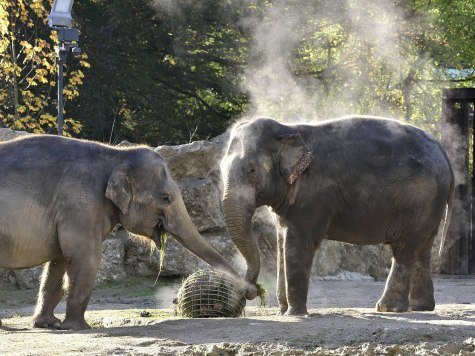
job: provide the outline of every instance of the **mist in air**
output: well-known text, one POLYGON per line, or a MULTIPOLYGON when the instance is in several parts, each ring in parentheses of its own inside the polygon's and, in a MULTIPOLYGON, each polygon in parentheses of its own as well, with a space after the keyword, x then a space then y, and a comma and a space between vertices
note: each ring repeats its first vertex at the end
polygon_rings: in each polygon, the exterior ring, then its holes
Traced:
MULTIPOLYGON (((246 20, 253 33, 249 65, 243 84, 244 90, 250 94, 252 113, 259 116, 272 116, 284 121, 313 121, 357 113, 409 119, 413 113, 412 100, 427 100, 426 115, 438 115, 434 103, 437 99, 427 94, 419 93, 407 80, 417 72, 434 72, 433 68, 428 58, 417 56, 408 49, 409 44, 402 40, 409 24, 403 10, 392 1, 361 1, 345 0, 316 2, 311 6, 304 6, 294 1, 277 1, 262 17, 246 20), (407 101, 403 111, 398 104, 402 100, 407 101)), ((416 19, 422 27, 425 19, 416 19)))
MULTIPOLYGON (((260 2, 242 0, 221 2, 215 5, 224 13, 240 13, 234 20, 244 34, 248 48, 245 58, 245 69, 241 77, 242 92, 247 94, 250 104, 245 116, 270 116, 282 121, 312 121, 352 114, 376 115, 420 121, 431 121, 428 125, 433 132, 439 129, 431 124, 440 112, 440 94, 438 90, 427 91, 424 87, 416 84, 423 78, 443 77, 435 68, 429 55, 419 52, 414 33, 430 32, 429 15, 416 15, 400 2, 389 0, 368 1, 348 0, 320 1, 304 1, 288 0, 260 2)), ((165 0, 155 0, 152 5, 159 11, 166 14, 168 21, 185 18, 180 2, 165 0)), ((203 5, 195 1, 193 5, 198 17, 203 5)))

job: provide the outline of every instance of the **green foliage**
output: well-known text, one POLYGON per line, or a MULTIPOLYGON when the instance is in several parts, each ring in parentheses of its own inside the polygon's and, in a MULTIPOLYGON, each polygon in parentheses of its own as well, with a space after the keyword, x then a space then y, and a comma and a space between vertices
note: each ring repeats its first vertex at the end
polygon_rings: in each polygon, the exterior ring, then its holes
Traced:
POLYGON ((232 120, 244 110, 246 103, 245 94, 239 91, 240 69, 244 64, 242 51, 245 40, 239 32, 230 25, 236 12, 223 10, 220 1, 207 1, 196 9, 190 9, 191 4, 179 2, 176 6, 180 15, 176 16, 147 1, 127 0, 112 2, 91 0, 78 5, 76 13, 83 21, 81 28, 85 38, 83 46, 90 55, 90 76, 85 78, 83 90, 75 114, 84 117, 84 135, 100 140, 114 142, 124 139, 152 144, 185 142, 195 139, 211 137, 222 133, 232 120))
MULTIPOLYGON (((57 67, 55 61, 56 55, 52 43, 56 43, 56 34, 49 31, 46 24, 47 17, 49 10, 49 1, 43 0, 0 0, 0 73, 0 124, 14 129, 25 130, 36 133, 54 133, 56 127, 55 92, 57 67)), ((66 75, 68 82, 64 89, 65 100, 70 101, 78 96, 78 88, 82 83, 84 75, 80 69, 68 68, 66 75)), ((80 122, 66 115, 65 124, 65 131, 67 135, 79 133, 81 126, 80 122)), ((81 67, 87 67, 86 56, 81 61, 81 67)))
POLYGON ((257 296, 260 300, 260 306, 262 307, 266 307, 267 305, 268 292, 262 284, 258 283, 256 283, 257 292, 257 296))

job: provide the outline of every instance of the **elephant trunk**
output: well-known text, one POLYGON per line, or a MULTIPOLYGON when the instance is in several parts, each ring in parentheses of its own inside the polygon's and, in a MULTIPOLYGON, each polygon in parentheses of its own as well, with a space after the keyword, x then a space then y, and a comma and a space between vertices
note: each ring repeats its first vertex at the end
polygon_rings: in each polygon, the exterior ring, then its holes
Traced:
POLYGON ((223 207, 225 219, 230 236, 236 246, 245 259, 247 264, 246 281, 256 284, 260 269, 260 257, 258 244, 252 230, 251 221, 255 208, 254 188, 249 188, 239 187, 239 189, 230 189, 230 184, 226 184, 223 201, 223 207))
POLYGON ((236 282, 242 284, 247 291, 247 295, 254 293, 255 287, 244 281, 237 271, 205 240, 197 230, 190 217, 187 211, 184 202, 180 196, 168 209, 165 215, 164 228, 180 243, 191 252, 206 262, 213 267, 226 272, 232 275, 236 278, 236 282))

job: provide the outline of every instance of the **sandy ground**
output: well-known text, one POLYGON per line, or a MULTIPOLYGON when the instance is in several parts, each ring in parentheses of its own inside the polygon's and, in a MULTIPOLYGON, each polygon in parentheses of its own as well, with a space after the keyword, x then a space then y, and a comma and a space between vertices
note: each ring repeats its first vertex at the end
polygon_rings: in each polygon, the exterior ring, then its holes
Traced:
MULTIPOLYGON (((172 302, 180 281, 161 280, 155 287, 150 279, 137 279, 103 285, 95 290, 86 317, 94 329, 78 332, 35 329, 30 326, 36 291, 16 290, 12 287, 0 286, 0 316, 4 324, 0 331, 0 354, 45 355, 67 354, 134 355, 206 354, 211 355, 334 355, 374 354, 395 355, 444 355, 448 354, 475 355, 475 281, 473 277, 464 279, 434 278, 437 306, 435 312, 391 313, 376 313, 373 308, 384 287, 384 282, 371 280, 349 281, 313 280, 308 303, 311 313, 310 317, 275 317, 275 296, 269 295, 269 307, 259 308, 254 304, 247 307, 245 317, 234 319, 183 319, 175 317, 172 302), (142 310, 152 314, 148 317, 140 317, 142 310)), ((59 313, 64 312, 64 302, 58 308, 59 313)))

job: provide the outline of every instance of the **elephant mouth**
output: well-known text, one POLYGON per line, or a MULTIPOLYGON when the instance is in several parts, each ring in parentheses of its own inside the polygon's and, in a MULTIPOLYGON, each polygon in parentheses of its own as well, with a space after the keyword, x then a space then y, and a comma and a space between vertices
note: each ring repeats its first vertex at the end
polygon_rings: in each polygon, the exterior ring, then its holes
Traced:
POLYGON ((162 241, 162 236, 165 232, 166 234, 166 230, 163 223, 162 218, 160 218, 157 224, 153 230, 153 235, 152 239, 158 249, 161 249, 162 241))

